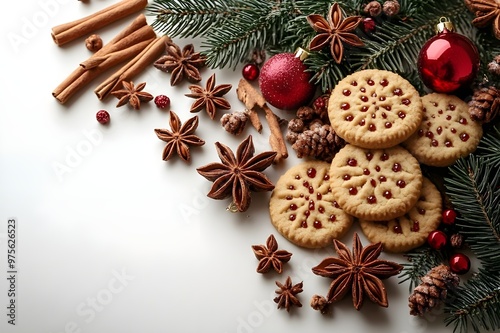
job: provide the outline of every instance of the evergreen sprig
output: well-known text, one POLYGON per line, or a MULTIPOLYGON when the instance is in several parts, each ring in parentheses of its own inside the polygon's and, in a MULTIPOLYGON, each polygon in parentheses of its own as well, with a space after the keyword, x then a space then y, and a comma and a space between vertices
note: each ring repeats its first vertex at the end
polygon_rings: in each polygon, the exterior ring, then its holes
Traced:
MULTIPOLYGON (((459 215, 456 221, 457 226, 466 239, 467 243, 485 268, 491 271, 500 271, 500 168, 493 167, 480 156, 471 155, 458 161, 449 168, 450 176, 445 179, 446 192, 459 215)), ((496 140, 496 144, 500 146, 500 140, 496 140)))
POLYGON ((426 275, 432 268, 437 266, 443 262, 443 254, 430 248, 429 246, 425 245, 413 251, 409 252, 405 255, 409 262, 402 264, 403 269, 400 275, 397 277, 402 280, 398 283, 403 283, 409 280, 409 291, 411 292, 415 287, 421 283, 420 278, 426 275))
POLYGON ((445 319, 445 324, 454 326, 453 332, 457 331, 462 333, 469 332, 471 328, 477 333, 487 330, 495 330, 500 328, 500 274, 494 274, 484 269, 479 269, 478 273, 464 284, 455 290, 450 291, 446 300, 444 312, 448 315, 445 319))
POLYGON ((488 133, 485 133, 480 144, 478 148, 478 153, 480 153, 485 162, 489 164, 494 168, 500 168, 500 123, 490 128, 488 133))
POLYGON ((156 17, 151 26, 160 32, 173 37, 179 37, 183 38, 192 37, 202 37, 225 22, 225 19, 235 15, 236 1, 234 0, 173 0, 162 0, 154 2, 147 7, 147 14, 156 17))

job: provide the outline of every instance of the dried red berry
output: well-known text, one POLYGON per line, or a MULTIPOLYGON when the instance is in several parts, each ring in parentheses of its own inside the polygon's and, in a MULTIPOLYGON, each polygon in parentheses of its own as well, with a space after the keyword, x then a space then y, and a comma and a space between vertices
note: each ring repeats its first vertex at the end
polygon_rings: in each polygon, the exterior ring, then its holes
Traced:
POLYGON ((102 124, 106 124, 110 121, 110 117, 109 113, 105 110, 99 110, 96 114, 96 118, 98 122, 102 124))
POLYGON ((166 108, 170 106, 170 98, 165 95, 159 95, 155 97, 154 101, 157 107, 162 109, 166 108))

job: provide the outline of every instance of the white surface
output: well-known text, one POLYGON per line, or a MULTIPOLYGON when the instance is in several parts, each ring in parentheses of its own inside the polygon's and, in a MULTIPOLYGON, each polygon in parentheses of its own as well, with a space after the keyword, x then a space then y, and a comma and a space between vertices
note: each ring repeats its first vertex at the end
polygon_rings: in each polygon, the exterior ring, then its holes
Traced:
MULTIPOLYGON (((314 275, 310 269, 334 250, 309 251, 292 245, 276 232, 268 219, 267 202, 270 193, 254 195, 250 209, 245 214, 234 214, 224 211, 230 200, 216 201, 205 197, 212 184, 196 173, 196 167, 218 160, 213 142, 220 141, 234 149, 249 134, 253 135, 257 153, 269 149, 267 124, 262 135, 249 126, 241 137, 234 137, 223 130, 217 120, 211 121, 205 112, 199 113, 200 123, 197 134, 207 141, 204 147, 192 149, 192 163, 187 165, 177 158, 165 163, 161 158, 164 143, 156 138, 153 128, 168 128, 169 114, 149 102, 139 112, 127 107, 115 108, 116 98, 99 102, 91 90, 107 75, 102 76, 65 105, 60 105, 51 95, 52 90, 83 60, 90 56, 81 39, 63 47, 56 46, 49 35, 52 26, 82 17, 109 5, 114 1, 39 0, 5 2, 1 24, 3 40, 1 68, 3 82, 0 124, 0 277, 6 274, 6 234, 8 217, 16 217, 18 221, 18 286, 16 327, 7 324, 7 280, 0 278, 0 331, 50 333, 75 332, 215 332, 219 333, 284 332, 427 332, 451 332, 452 328, 445 328, 440 315, 417 320, 407 313, 408 284, 398 285, 399 279, 394 277, 386 281, 390 305, 388 309, 377 307, 367 299, 360 313, 355 310, 349 297, 335 306, 333 315, 323 316, 309 307, 312 294, 326 294, 331 280, 314 275), (282 275, 271 273, 262 275, 255 272, 258 262, 251 250, 252 244, 264 244, 270 233, 275 234, 280 247, 294 253, 282 275), (295 282, 304 281, 304 292, 299 296, 304 306, 289 313, 276 309, 274 302, 275 280, 284 281, 289 274, 295 282), (109 126, 102 126, 94 119, 98 109, 108 109, 112 119, 109 126), (67 165, 66 173, 57 173, 53 165, 67 165), (76 159, 75 151, 85 154, 76 159)), ((170 75, 151 67, 134 80, 147 83, 146 92, 170 95, 173 109, 183 122, 193 115, 187 112, 193 100, 183 96, 189 92, 187 82, 175 88, 169 85, 170 75)), ((235 112, 244 108, 234 94, 241 72, 217 71, 217 83, 233 83, 233 88, 227 96, 235 112)), ((286 169, 298 161, 290 148, 290 158, 282 165, 270 167, 266 172, 274 183, 286 169)), ((129 22, 130 17, 99 31, 105 42, 129 22)), ((404 262, 402 257, 382 254, 383 258, 404 262)), ((204 84, 213 71, 206 68, 202 73, 204 84)), ((351 245, 354 227, 343 240, 351 245)), ((183 47, 189 41, 181 40, 179 44, 183 47)))

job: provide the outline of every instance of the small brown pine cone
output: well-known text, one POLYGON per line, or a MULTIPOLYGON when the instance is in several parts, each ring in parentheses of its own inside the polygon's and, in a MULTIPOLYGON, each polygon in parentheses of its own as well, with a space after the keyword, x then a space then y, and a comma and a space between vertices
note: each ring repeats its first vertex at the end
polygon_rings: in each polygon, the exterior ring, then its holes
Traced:
POLYGON ((389 1, 385 1, 383 5, 383 10, 384 14, 390 17, 394 16, 398 14, 400 10, 400 5, 398 1, 394 0, 387 0, 389 1))
POLYGON ((441 303, 447 296, 448 290, 454 289, 458 287, 460 281, 458 275, 452 272, 451 271, 448 266, 442 264, 435 267, 428 272, 428 274, 421 278, 421 284, 415 288, 413 292, 409 297, 410 315, 422 316, 429 311, 441 303))
POLYGON ((220 120, 221 124, 226 131, 234 135, 238 135, 244 130, 248 117, 245 112, 241 112, 237 111, 239 112, 227 113, 222 116, 220 120))
POLYGON ((299 118, 292 118, 288 123, 288 130, 299 133, 297 132, 302 132, 304 128, 304 124, 305 125, 303 120, 299 118))
POLYGON ((381 14, 382 12, 382 5, 377 1, 370 1, 364 8, 364 12, 368 14, 369 16, 374 17, 375 17, 381 14))
POLYGON ((492 121, 496 118, 500 111, 500 92, 497 88, 493 86, 488 86, 490 87, 485 87, 475 90, 471 101, 468 103, 469 107, 469 113, 472 119, 477 121, 481 121, 484 123, 488 123, 492 121))
POLYGON ((325 314, 328 312, 329 308, 329 304, 326 298, 322 296, 318 295, 313 295, 310 302, 310 306, 315 310, 319 311, 323 314, 325 314))
POLYGON ((306 106, 301 106, 296 112, 296 117, 303 120, 304 121, 308 121, 313 119, 315 113, 313 108, 306 106))
POLYGON ((330 162, 335 154, 345 145, 345 141, 336 135, 336 134, 329 124, 317 126, 312 129, 306 130, 299 134, 295 142, 292 146, 299 158, 306 157, 311 157, 328 162, 330 162))
POLYGON ((458 249, 459 249, 463 248, 464 244, 464 239, 463 235, 459 234, 460 233, 455 233, 450 236, 450 244, 453 248, 458 249))
POLYGON ((497 55, 488 65, 488 71, 493 74, 496 75, 500 75, 500 55, 497 55))

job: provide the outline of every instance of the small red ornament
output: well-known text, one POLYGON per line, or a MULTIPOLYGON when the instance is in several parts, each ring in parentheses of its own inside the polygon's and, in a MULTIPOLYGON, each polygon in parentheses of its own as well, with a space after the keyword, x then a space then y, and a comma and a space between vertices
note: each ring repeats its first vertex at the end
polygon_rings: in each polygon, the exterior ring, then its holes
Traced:
POLYGON ((455 273, 458 274, 463 274, 467 273, 470 269, 470 267, 471 263, 469 258, 464 254, 460 253, 456 253, 450 257, 449 262, 450 270, 455 273))
POLYGON ((242 70, 242 75, 245 79, 249 81, 253 81, 257 79, 260 73, 260 69, 259 68, 256 64, 252 63, 245 65, 242 70))
POLYGON ((371 34, 375 33, 376 29, 376 23, 374 19, 370 17, 363 18, 361 26, 363 30, 366 34, 371 34))
POLYGON ((454 27, 452 23, 445 18, 441 18, 440 22, 437 26, 437 35, 428 40, 422 48, 419 54, 417 63, 420 76, 424 84, 430 89, 436 92, 445 93, 450 93, 462 88, 466 87, 472 83, 478 72, 480 64, 480 58, 476 46, 466 37, 460 34, 454 32, 454 27))
POLYGON ((444 232, 437 230, 436 231, 432 231, 428 236, 427 241, 430 246, 434 249, 437 250, 441 250, 447 243, 447 236, 444 232))
POLYGON ((168 107, 169 105, 170 107, 170 99, 168 96, 164 95, 159 95, 155 97, 154 102, 158 108, 159 108, 163 109, 168 107))
POLYGON ((296 54, 290 53, 282 53, 275 55, 268 60, 262 68, 259 79, 259 83, 260 89, 266 101, 278 109, 291 110, 308 104, 314 96, 316 89, 315 85, 310 82, 312 75, 310 72, 306 72, 307 68, 302 61, 307 54, 304 50, 300 49, 296 54))
POLYGON ((105 110, 100 110, 96 113, 96 117, 97 121, 101 124, 106 124, 110 121, 110 117, 109 113, 105 110))
POLYGON ((452 209, 447 209, 442 212, 442 222, 447 225, 451 225, 455 223, 456 216, 457 216, 456 212, 452 209))

